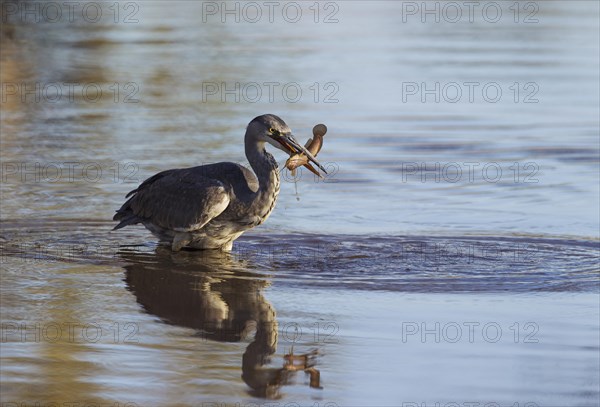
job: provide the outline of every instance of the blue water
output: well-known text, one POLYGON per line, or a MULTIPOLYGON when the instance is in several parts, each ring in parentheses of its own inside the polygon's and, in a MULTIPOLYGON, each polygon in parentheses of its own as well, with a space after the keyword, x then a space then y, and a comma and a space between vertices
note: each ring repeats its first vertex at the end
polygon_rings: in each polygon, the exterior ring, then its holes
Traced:
POLYGON ((473 16, 461 2, 459 19, 448 2, 303 2, 297 23, 292 6, 278 5, 270 21, 268 6, 257 2, 262 17, 254 24, 251 6, 239 2, 239 14, 222 14, 222 2, 150 2, 98 3, 102 14, 96 23, 83 4, 54 21, 49 6, 33 2, 3 3, 1 38, 1 273, 2 337, 0 379, 2 403, 102 402, 143 405, 243 405, 272 403, 310 405, 426 405, 593 406, 599 404, 599 229, 600 225, 599 10, 598 2, 477 2, 473 16), (296 180, 286 171, 277 207, 266 224, 242 236, 230 257, 192 252, 173 254, 156 246, 156 240, 140 226, 110 233, 112 216, 128 191, 159 170, 224 161, 246 163, 241 143, 245 127, 252 118, 267 111, 283 117, 301 141, 308 138, 315 123, 325 123, 329 129, 319 158, 330 171, 324 181, 302 171, 296 180), (309 373, 282 371, 288 352, 311 355, 309 366, 320 371, 321 389, 310 387, 309 373), (251 389, 267 377, 274 379, 268 389, 251 389))

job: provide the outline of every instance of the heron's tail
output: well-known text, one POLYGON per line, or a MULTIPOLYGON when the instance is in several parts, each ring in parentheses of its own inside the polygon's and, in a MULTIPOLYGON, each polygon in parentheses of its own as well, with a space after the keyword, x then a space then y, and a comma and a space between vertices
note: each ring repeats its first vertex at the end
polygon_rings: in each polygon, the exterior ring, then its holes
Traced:
POLYGON ((131 212, 126 210, 124 211, 120 210, 114 215, 113 220, 121 222, 115 226, 112 230, 117 230, 130 225, 136 224, 141 222, 141 219, 131 212))

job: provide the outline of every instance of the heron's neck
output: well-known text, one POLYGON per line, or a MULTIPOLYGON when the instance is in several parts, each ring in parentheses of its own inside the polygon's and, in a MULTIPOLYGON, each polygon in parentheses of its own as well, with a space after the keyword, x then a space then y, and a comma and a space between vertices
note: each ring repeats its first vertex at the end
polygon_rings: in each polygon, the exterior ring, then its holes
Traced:
POLYGON ((265 143, 260 141, 256 142, 249 141, 251 142, 246 142, 245 150, 247 158, 259 181, 259 190, 256 192, 260 195, 274 196, 275 199, 279 191, 280 181, 278 166, 277 162, 272 155, 265 150, 265 143))

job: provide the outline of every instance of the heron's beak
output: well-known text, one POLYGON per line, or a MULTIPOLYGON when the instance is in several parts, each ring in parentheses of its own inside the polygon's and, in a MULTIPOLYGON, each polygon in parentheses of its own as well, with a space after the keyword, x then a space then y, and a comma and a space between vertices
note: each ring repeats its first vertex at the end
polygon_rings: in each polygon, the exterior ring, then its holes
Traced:
MULTIPOLYGON (((285 148, 292 154, 301 153, 305 154, 308 157, 309 161, 313 163, 319 168, 326 174, 328 173, 325 169, 308 150, 297 141, 292 134, 281 134, 278 140, 281 145, 285 148)), ((307 163, 306 167, 313 172, 315 172, 311 165, 307 163)))

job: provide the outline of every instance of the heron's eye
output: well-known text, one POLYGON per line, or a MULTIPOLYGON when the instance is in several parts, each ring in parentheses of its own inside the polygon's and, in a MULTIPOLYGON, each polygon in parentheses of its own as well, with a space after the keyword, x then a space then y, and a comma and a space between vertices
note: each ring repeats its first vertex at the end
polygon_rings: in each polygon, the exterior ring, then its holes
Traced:
POLYGON ((274 135, 278 136, 280 134, 279 131, 273 128, 269 128, 269 132, 274 135))

